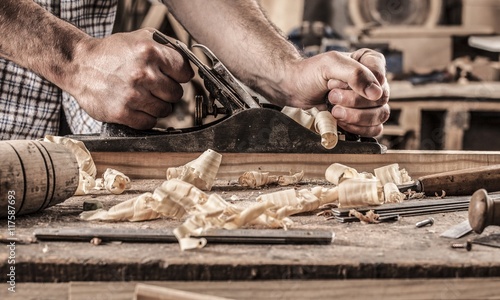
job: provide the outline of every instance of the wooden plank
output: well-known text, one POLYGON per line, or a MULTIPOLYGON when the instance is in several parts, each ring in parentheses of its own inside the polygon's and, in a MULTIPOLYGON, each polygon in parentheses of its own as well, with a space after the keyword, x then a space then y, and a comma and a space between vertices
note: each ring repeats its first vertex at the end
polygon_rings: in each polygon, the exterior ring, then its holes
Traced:
MULTIPOLYGON (((400 167, 406 169, 412 177, 416 178, 422 176, 442 172, 496 164, 500 164, 500 151, 441 151, 393 150, 383 154, 281 154, 259 153, 223 153, 222 163, 218 175, 218 179, 225 180, 236 180, 244 171, 257 170, 268 171, 272 173, 286 173, 290 171, 304 170, 306 179, 324 179, 324 173, 327 167, 333 163, 341 163, 355 168, 359 171, 373 172, 374 168, 393 163, 399 163, 400 167)), ((97 166, 98 174, 102 174, 106 168, 113 168, 123 172, 132 178, 155 179, 166 179, 165 169, 182 165, 198 157, 201 153, 169 153, 147 152, 124 152, 120 153, 108 152, 93 152, 92 156, 97 166)))
MULTIPOLYGON (((146 284, 162 287, 167 287, 197 293, 201 293, 237 299, 249 299, 253 300, 266 299, 397 299, 498 299, 500 288, 500 278, 488 278, 476 279, 472 278, 460 279, 453 279, 375 280, 312 280, 304 281, 296 280, 248 281, 196 282, 174 281, 151 281, 146 284)), ((70 282, 71 300, 96 299, 112 299, 119 300, 131 299, 136 283, 132 282, 70 282), (101 294, 101 297, 94 297, 101 294)))
MULTIPOLYGON (((0 299, 4 300, 13 300, 17 299, 21 300, 32 299, 42 300, 65 299, 70 299, 69 294, 69 284, 65 283, 35 283, 17 282, 16 285, 15 292, 11 292, 6 289, 10 287, 10 285, 4 283, 0 284, 0 299)), ((91 298, 96 300, 100 298, 98 298, 91 298)), ((131 299, 130 295, 128 299, 131 299)))
POLYGON ((199 293, 190 292, 161 286, 141 283, 137 283, 136 286, 134 297, 135 300, 230 300, 229 298, 225 298, 199 293))

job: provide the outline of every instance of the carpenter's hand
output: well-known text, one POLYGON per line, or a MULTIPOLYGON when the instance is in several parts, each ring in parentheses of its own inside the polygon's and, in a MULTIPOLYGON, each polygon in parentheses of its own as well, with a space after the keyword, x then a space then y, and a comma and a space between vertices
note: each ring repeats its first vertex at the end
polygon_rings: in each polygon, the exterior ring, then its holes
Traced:
POLYGON ((129 33, 119 33, 103 39, 94 39, 83 41, 75 55, 75 59, 77 68, 75 78, 69 91, 92 117, 100 121, 124 124, 137 129, 150 129, 156 124, 157 118, 166 117, 172 110, 171 103, 177 102, 184 94, 180 84, 188 81, 193 77, 194 73, 186 59, 173 48, 155 42, 152 37, 153 29, 143 29, 129 33))
POLYGON ((338 125, 347 131, 365 136, 377 136, 383 131, 383 123, 388 119, 390 112, 388 103, 389 97, 389 86, 385 74, 385 59, 381 53, 367 49, 361 49, 350 54, 344 54, 336 52, 327 52, 301 61, 294 77, 295 86, 290 105, 299 107, 324 106, 326 94, 329 102, 335 105, 331 112, 338 121, 338 125))

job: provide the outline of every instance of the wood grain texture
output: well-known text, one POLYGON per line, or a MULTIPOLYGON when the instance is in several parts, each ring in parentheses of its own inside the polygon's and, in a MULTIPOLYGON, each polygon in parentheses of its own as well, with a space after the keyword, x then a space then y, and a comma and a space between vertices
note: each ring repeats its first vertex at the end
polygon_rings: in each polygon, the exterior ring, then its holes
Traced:
POLYGON ((437 175, 431 175, 420 177, 419 179, 423 187, 423 190, 430 195, 438 193, 442 190, 446 190, 448 195, 472 195, 480 187, 489 191, 500 191, 500 163, 499 165, 495 165, 448 172, 440 173, 437 175))
POLYGON ((72 196, 76 191, 78 184, 78 166, 75 156, 64 146, 46 142, 22 140, 0 141, 0 218, 4 218, 14 211, 18 215, 32 213, 57 204, 72 196))
MULTIPOLYGON (((306 179, 324 179, 324 174, 328 166, 334 163, 341 163, 355 168, 359 171, 373 172, 374 168, 393 163, 399 163, 400 167, 406 169, 413 178, 431 174, 468 168, 500 164, 500 152, 466 151, 389 151, 385 154, 273 154, 253 153, 247 154, 223 153, 222 163, 217 178, 224 180, 230 180, 237 179, 244 171, 257 170, 268 171, 272 173, 287 173, 291 171, 304 170, 306 179)), ((166 168, 182 165, 198 157, 202 153, 169 153, 147 152, 125 152, 121 153, 107 152, 93 152, 92 156, 98 168, 98 174, 102 174, 106 168, 113 168, 123 172, 131 178, 156 179, 166 179, 166 168)))
POLYGON ((185 291, 169 287, 163 286, 140 283, 136 284, 134 296, 134 300, 230 300, 232 299, 219 297, 218 296, 208 295, 203 292, 193 292, 185 291))
MULTIPOLYGON (((309 280, 305 281, 297 280, 245 281, 196 282, 174 281, 148 281, 142 283, 186 291, 236 299, 262 300, 269 299, 314 299, 318 300, 323 299, 385 299, 389 300, 410 299, 500 299, 500 278, 462 279, 432 279, 348 280, 309 280)), ((0 284, 2 299, 43 299, 102 300, 128 300, 133 298, 134 289, 139 282, 72 282, 68 283, 49 283, 45 284, 29 283, 20 283, 16 295, 3 295, 5 284, 0 284)))

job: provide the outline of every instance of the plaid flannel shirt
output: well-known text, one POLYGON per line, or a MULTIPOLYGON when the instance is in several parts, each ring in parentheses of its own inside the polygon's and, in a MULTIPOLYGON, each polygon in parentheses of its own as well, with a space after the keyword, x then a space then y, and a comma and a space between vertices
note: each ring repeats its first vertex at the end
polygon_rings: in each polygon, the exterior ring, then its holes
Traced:
MULTIPOLYGON (((93 119, 81 108, 74 98, 51 83, 30 71, 17 65, 10 61, 0 58, 0 139, 30 139, 41 138, 48 134, 58 134, 59 130, 61 114, 63 110, 71 131, 76 134, 98 132, 100 128, 100 123, 93 119)), ((56 16, 73 24, 94 37, 103 37, 111 34, 118 0, 33 0, 38 4, 56 16)))

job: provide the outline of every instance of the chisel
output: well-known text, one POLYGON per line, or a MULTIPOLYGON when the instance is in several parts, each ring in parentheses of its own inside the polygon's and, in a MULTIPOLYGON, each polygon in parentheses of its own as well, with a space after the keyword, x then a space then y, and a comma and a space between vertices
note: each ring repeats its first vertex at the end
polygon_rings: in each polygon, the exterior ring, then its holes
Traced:
POLYGON ((493 165, 452 171, 428 175, 418 178, 414 183, 403 185, 399 185, 398 187, 401 192, 405 192, 409 190, 417 192, 423 192, 428 196, 432 196, 436 193, 441 194, 442 191, 445 191, 446 195, 449 196, 472 195, 475 191, 482 188, 488 190, 489 192, 500 191, 500 165, 493 165))

